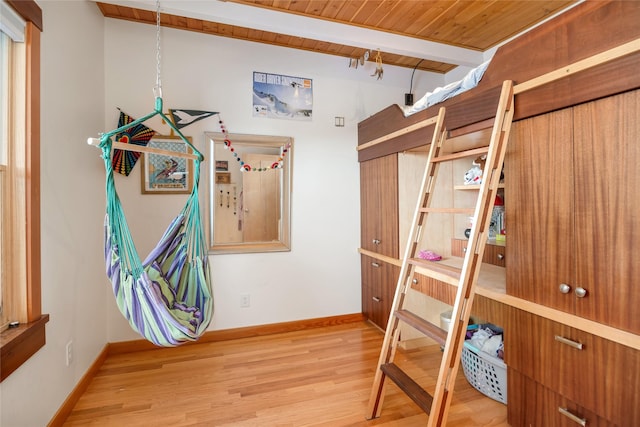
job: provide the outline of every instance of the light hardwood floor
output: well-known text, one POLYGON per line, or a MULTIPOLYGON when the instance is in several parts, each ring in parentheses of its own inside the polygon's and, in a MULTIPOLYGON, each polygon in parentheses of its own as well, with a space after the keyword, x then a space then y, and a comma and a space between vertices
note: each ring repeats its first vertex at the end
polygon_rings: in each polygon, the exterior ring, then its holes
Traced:
MULTIPOLYGON (((65 426, 293 426, 426 426, 427 416, 390 381, 388 386, 381 417, 370 422, 364 418, 383 335, 379 330, 365 322, 347 324, 265 336, 109 356, 66 420, 65 426)), ((448 424, 455 427, 506 426, 506 406, 484 396, 470 386, 460 371, 456 384, 448 424)), ((441 352, 436 344, 417 349, 397 352, 396 362, 415 376, 427 388, 435 384, 441 352)))

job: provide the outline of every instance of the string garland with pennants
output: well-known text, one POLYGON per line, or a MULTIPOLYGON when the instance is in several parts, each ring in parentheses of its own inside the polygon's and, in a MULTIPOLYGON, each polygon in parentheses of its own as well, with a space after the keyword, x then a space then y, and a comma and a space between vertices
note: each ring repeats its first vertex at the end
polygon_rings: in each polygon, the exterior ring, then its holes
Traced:
POLYGON ((291 143, 284 147, 278 160, 274 162, 268 167, 255 168, 242 160, 232 145, 228 132, 220 116, 219 112, 185 109, 169 109, 169 113, 174 125, 179 129, 183 128, 196 122, 214 115, 218 115, 219 119, 219 124, 221 131, 224 135, 224 148, 230 150, 240 166, 241 171, 245 172, 254 171, 260 172, 275 169, 282 168, 284 157, 290 148, 291 143))
MULTIPOLYGON (((128 143, 142 146, 146 146, 156 132, 150 128, 142 124, 138 124, 131 127, 120 133, 115 136, 115 140, 119 142, 128 143)), ((128 151, 115 149, 112 158, 112 162, 113 170, 123 175, 128 176, 142 153, 135 151, 128 151)), ((120 112, 118 123, 119 128, 136 120, 118 108, 120 112)))
POLYGON ((283 160, 291 145, 289 144, 283 148, 279 159, 271 164, 270 167, 265 167, 255 168, 242 160, 232 145, 228 132, 220 116, 220 112, 215 112, 199 110, 183 109, 169 109, 169 113, 174 125, 179 129, 185 127, 203 119, 216 115, 219 117, 219 124, 221 131, 224 135, 224 148, 230 150, 240 166, 241 171, 245 172, 254 171, 260 172, 275 169, 282 168, 283 160))
POLYGON ((240 170, 243 172, 251 172, 249 171, 259 172, 282 168, 283 166, 283 160, 291 146, 291 144, 289 143, 281 149, 281 153, 277 161, 273 162, 270 167, 253 168, 250 164, 243 161, 234 148, 231 141, 227 130, 221 118, 219 120, 219 124, 221 131, 224 135, 224 148, 230 150, 238 162, 240 166, 240 170))

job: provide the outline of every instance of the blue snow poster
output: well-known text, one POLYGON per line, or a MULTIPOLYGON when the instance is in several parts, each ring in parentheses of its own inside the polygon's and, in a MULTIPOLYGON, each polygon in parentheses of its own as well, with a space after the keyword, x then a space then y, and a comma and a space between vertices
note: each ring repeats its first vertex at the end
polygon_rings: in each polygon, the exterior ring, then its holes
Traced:
POLYGON ((259 72, 253 72, 253 117, 263 117, 307 121, 312 121, 312 116, 313 96, 311 79, 259 72))

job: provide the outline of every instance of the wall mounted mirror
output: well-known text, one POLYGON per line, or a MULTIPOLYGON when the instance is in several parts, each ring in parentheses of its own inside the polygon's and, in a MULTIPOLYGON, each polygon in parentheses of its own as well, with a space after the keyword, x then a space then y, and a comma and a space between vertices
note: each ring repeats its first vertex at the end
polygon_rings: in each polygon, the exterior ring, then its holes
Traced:
POLYGON ((209 199, 208 204, 210 253, 247 253, 285 251, 290 251, 290 206, 292 151, 293 139, 289 137, 215 133, 205 133, 209 146, 209 199))

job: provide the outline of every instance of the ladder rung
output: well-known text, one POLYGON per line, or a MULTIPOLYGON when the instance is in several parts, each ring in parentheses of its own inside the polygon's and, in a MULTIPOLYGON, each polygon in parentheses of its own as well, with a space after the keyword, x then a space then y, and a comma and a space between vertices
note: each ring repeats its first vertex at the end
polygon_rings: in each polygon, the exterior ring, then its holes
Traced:
POLYGON ((439 345, 444 345, 446 341, 448 332, 407 310, 402 309, 395 312, 396 317, 420 332, 436 341, 439 345))
POLYGON ((434 158, 431 161, 435 163, 440 162, 450 161, 462 158, 476 156, 481 154, 488 153, 489 149, 489 146, 482 147, 466 150, 461 151, 453 153, 441 155, 434 158))
POLYGON ((453 286, 458 286, 461 273, 461 269, 438 263, 437 261, 430 261, 417 258, 410 258, 409 263, 418 267, 422 267, 425 271, 420 271, 421 274, 439 281, 444 282, 453 286))
POLYGON ((381 371, 385 374, 419 406, 422 410, 430 415, 433 397, 420 386, 396 365, 392 363, 387 363, 380 366, 381 371))
POLYGON ((456 214, 467 214, 472 215, 476 212, 474 208, 449 208, 429 207, 419 208, 419 212, 445 213, 456 214))

